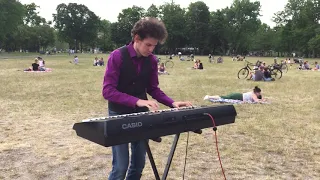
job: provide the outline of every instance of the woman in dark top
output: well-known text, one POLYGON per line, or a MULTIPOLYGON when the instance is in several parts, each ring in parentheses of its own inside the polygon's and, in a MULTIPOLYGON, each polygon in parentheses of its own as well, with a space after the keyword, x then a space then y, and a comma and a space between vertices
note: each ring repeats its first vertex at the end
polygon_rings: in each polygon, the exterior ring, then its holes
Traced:
POLYGON ((271 78, 271 72, 270 72, 268 67, 265 67, 264 70, 264 78, 271 78))
POLYGON ((38 71, 39 69, 38 58, 37 60, 36 58, 35 63, 32 64, 32 70, 34 71, 38 71))
POLYGON ((269 68, 267 67, 264 68, 263 77, 265 81, 274 81, 275 79, 271 77, 271 73, 269 68))
POLYGON ((199 60, 199 64, 198 69, 203 69, 203 65, 199 60))

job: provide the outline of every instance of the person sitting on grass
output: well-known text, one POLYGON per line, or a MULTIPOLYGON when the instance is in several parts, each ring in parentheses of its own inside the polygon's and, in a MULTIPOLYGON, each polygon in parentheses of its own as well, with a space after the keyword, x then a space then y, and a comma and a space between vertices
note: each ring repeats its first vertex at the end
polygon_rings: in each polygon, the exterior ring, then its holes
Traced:
POLYGON ((195 61, 194 65, 192 69, 201 69, 202 70, 203 69, 203 65, 199 59, 195 60, 195 61))
POLYGON ((158 67, 158 74, 170 74, 165 70, 165 66, 164 63, 161 63, 158 67))
POLYGON ((310 66, 308 62, 309 61, 305 61, 302 65, 301 63, 299 67, 298 68, 298 69, 303 70, 310 70, 313 68, 310 68, 310 66))
POLYGON ((98 62, 99 66, 104 66, 105 64, 103 57, 101 57, 98 62))
POLYGON ((213 55, 209 54, 209 63, 212 63, 214 59, 213 55))
POLYGON ((263 66, 260 66, 258 70, 256 70, 253 72, 251 72, 249 78, 247 80, 262 81, 263 79, 263 68, 264 70, 263 66))
POLYGON ((79 61, 78 56, 74 56, 74 58, 73 62, 71 61, 68 62, 73 63, 76 65, 80 62, 79 61))
POLYGON ((269 68, 268 67, 264 67, 263 76, 264 81, 275 81, 275 79, 271 77, 271 73, 269 68))
POLYGON ((26 71, 39 71, 39 65, 38 60, 39 59, 35 58, 35 61, 36 62, 32 63, 31 67, 30 67, 26 69, 23 70, 26 71))
POLYGON ((244 93, 233 93, 223 96, 212 96, 206 95, 204 98, 204 100, 215 99, 227 99, 238 100, 246 102, 262 102, 266 101, 266 100, 262 98, 262 96, 261 89, 257 86, 255 86, 253 90, 253 91, 248 92, 244 93))
POLYGON ((200 61, 199 63, 199 61, 201 60, 197 59, 194 64, 193 69, 198 69, 200 61))
POLYGON ((98 58, 96 56, 93 62, 93 66, 98 66, 98 58))
POLYGON ((315 68, 312 70, 318 71, 316 70, 320 71, 320 66, 317 61, 316 63, 315 61, 315 68))
POLYGON ((199 63, 198 69, 202 69, 201 70, 203 69, 203 65, 201 61, 200 60, 198 61, 199 63))
POLYGON ((223 63, 223 59, 221 56, 219 58, 218 56, 217 63, 223 63))
POLYGON ((45 71, 46 70, 45 65, 45 61, 40 57, 36 58, 38 59, 39 69, 41 71, 45 71))

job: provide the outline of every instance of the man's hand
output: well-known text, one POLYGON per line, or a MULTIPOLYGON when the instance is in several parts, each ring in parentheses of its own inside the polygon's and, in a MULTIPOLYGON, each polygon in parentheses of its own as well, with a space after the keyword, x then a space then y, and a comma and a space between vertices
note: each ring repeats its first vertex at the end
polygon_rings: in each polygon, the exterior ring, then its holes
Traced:
POLYGON ((139 99, 136 104, 138 107, 148 107, 151 111, 155 111, 158 110, 159 106, 155 101, 147 100, 145 100, 139 99))
POLYGON ((188 106, 186 107, 191 106, 192 106, 191 102, 174 102, 172 103, 173 107, 177 108, 182 107, 188 106))

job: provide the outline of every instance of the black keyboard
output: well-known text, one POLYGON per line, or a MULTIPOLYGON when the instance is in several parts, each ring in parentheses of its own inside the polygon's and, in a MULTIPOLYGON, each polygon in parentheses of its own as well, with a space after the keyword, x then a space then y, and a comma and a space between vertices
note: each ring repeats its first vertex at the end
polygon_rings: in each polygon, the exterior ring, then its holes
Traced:
POLYGON ((204 113, 210 114, 214 118, 216 126, 234 123, 237 114, 233 105, 223 105, 221 106, 209 106, 176 108, 168 109, 152 112, 146 112, 127 114, 115 116, 103 117, 88 119, 82 121, 74 124, 73 128, 76 132, 78 136, 106 147, 132 142, 145 139, 156 139, 160 137, 185 132, 191 131, 195 132, 205 128, 214 127, 211 118, 204 113))

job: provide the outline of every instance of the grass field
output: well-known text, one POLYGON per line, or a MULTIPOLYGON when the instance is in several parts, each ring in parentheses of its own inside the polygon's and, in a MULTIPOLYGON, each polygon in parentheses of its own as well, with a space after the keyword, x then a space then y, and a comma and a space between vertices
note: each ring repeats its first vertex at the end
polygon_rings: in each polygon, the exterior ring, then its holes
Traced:
MULTIPOLYGON (((94 55, 79 55, 80 65, 73 65, 68 62, 74 58, 67 56, 44 56, 47 67, 52 68, 54 72, 44 73, 26 73, 21 70, 30 66, 34 57, 0 60, 0 118, 0 179, 106 179, 111 167, 111 148, 106 148, 81 138, 77 136, 72 128, 73 124, 82 120, 93 117, 107 116, 107 105, 101 94, 102 84, 105 67, 92 67, 94 55)), ((207 57, 198 57, 203 61, 205 70, 201 71, 187 70, 193 66, 192 62, 181 62, 175 59, 175 66, 167 71, 171 74, 160 76, 160 87, 171 97, 175 100, 190 100, 195 106, 211 104, 202 100, 206 94, 215 95, 221 95, 233 92, 243 92, 250 91, 256 84, 261 87, 264 95, 272 104, 257 104, 235 105, 238 115, 234 124, 219 126, 217 131, 221 156, 227 179, 291 179, 318 179, 320 175, 320 124, 319 111, 320 107, 319 94, 319 82, 320 72, 308 71, 299 71, 295 69, 296 65, 279 80, 272 82, 255 82, 237 79, 237 71, 244 66, 244 62, 232 62, 230 57, 225 57, 225 64, 207 64, 207 57)), ((192 180, 223 179, 215 147, 211 129, 206 129, 202 135, 190 133, 189 145, 185 179, 192 180)), ((186 140, 187 134, 183 134, 179 142, 171 168, 168 179, 173 180, 178 180, 182 179, 186 140)), ((168 135, 161 143, 150 142, 151 148, 159 170, 162 174, 173 137, 168 135)), ((155 179, 148 159, 142 179, 146 180, 155 179)), ((271 63, 273 58, 260 59, 271 63)), ((250 62, 255 62, 258 58, 248 58, 250 62)), ((106 55, 102 56, 107 59, 106 55)))

